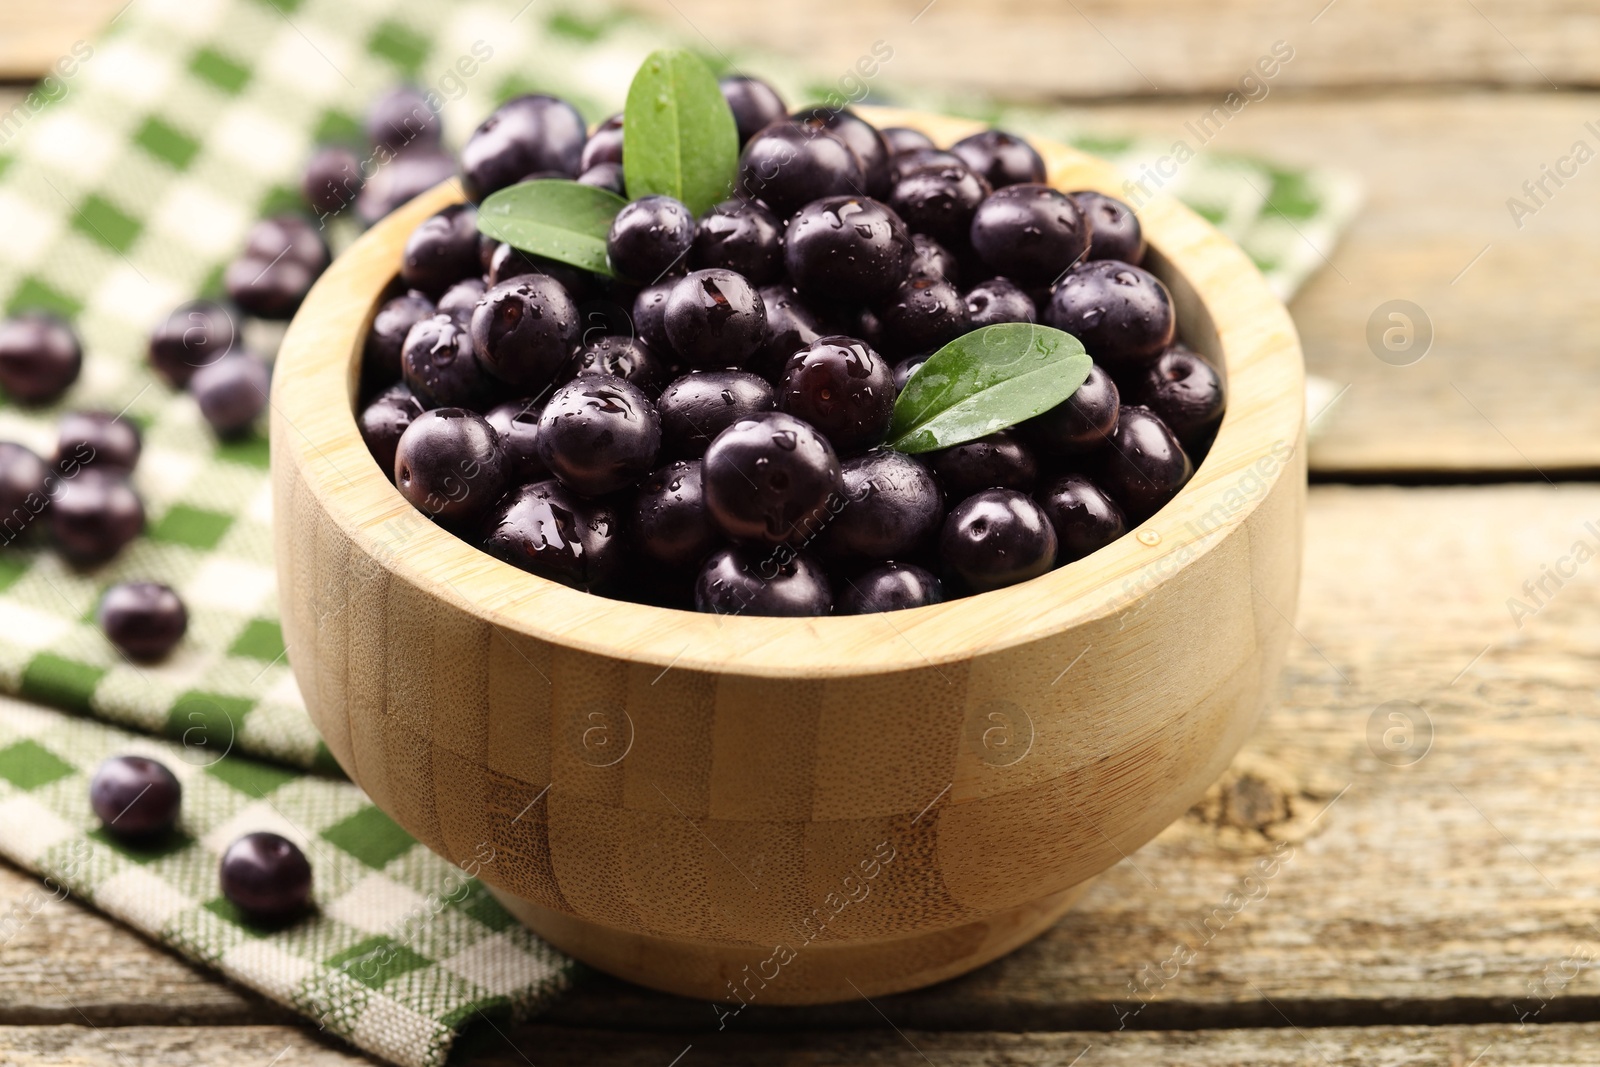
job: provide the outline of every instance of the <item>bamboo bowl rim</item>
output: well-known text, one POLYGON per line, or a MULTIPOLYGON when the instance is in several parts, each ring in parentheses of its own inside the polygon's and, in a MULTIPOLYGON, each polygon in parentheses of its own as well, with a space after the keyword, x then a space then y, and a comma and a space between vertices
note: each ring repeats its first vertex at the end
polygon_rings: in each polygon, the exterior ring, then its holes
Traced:
MULTIPOLYGON (((925 607, 875 615, 790 618, 722 616, 635 604, 581 592, 503 563, 434 524, 403 499, 368 453, 356 423, 355 401, 362 344, 382 294, 395 276, 405 238, 419 221, 463 195, 453 179, 418 197, 367 232, 327 270, 304 301, 281 345, 271 390, 273 463, 293 463, 331 520, 384 571, 513 633, 600 655, 669 668, 770 677, 816 678, 912 670, 967 660, 1063 632, 1133 606, 1235 532, 1282 477, 1293 476, 1292 450, 1302 447, 1304 384, 1300 345, 1288 313, 1243 251, 1171 196, 1158 195, 1139 209, 1153 268, 1173 292, 1183 340, 1224 363, 1230 403, 1213 446, 1189 484, 1157 514, 1102 550, 1022 584, 925 607)), ((1108 163, 1061 144, 1030 137, 1046 160, 1051 184, 1064 189, 1091 188, 1126 197, 1119 176, 1108 163)), ((980 123, 894 109, 859 109, 879 126, 911 125, 945 145, 983 127, 980 123)))

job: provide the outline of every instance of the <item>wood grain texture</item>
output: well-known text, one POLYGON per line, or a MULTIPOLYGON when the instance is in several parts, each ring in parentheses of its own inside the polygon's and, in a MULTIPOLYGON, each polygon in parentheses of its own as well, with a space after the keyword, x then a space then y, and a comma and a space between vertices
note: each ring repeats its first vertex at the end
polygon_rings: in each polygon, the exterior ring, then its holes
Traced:
MULTIPOLYGON (((1600 152, 1600 136, 1584 124, 1600 121, 1600 93, 1462 94, 1330 98, 1275 95, 1249 107, 1215 139, 1212 149, 1357 171, 1366 181, 1367 203, 1324 267, 1291 304, 1310 371, 1352 386, 1318 427, 1309 458, 1314 472, 1376 476, 1392 471, 1489 472, 1592 472, 1600 468, 1600 439, 1593 422, 1600 363, 1593 340, 1600 335, 1600 304, 1592 298, 1592 281, 1600 272, 1600 209, 1594 192, 1600 176, 1591 162, 1551 195, 1519 230, 1506 204, 1509 197, 1528 199, 1521 186, 1569 153, 1578 139, 1600 152), (1414 366, 1391 366, 1377 359, 1367 341, 1368 320, 1380 305, 1397 298, 1421 305, 1434 327, 1433 349, 1414 366)), ((1180 135, 1200 104, 1104 106, 1080 112, 1085 124, 1115 135, 1137 130, 1163 140, 1180 135)))
MULTIPOLYGON (((615 975, 696 996, 806 1003, 915 987, 981 964, 1037 934, 1071 902, 1067 891, 1137 847, 1192 804, 1237 751, 1281 662, 1295 600, 1304 494, 1302 369, 1292 324, 1243 254, 1175 200, 1156 201, 1144 212, 1151 267, 1168 280, 1186 339, 1226 365, 1231 399, 1216 442, 1194 478, 1153 520, 1092 557, 1009 589, 888 616, 787 620, 674 612, 585 595, 509 567, 440 529, 406 504, 366 453, 351 412, 355 362, 369 317, 397 269, 400 246, 420 218, 459 196, 451 183, 377 226, 323 276, 291 326, 277 360, 272 433, 276 544, 286 641, 307 705, 337 759, 378 805, 427 845, 453 860, 495 849, 484 880, 525 903, 516 913, 557 947, 615 975)), ((1063 146, 1041 145, 1056 185, 1073 189, 1114 180, 1105 165, 1063 146)), ((945 143, 972 125, 906 113, 877 113, 879 121, 920 124, 945 143)))
MULTIPOLYGON (((1590 965, 1569 983, 1554 979, 1574 949, 1600 951, 1600 936, 1590 927, 1599 880, 1591 771, 1600 756, 1600 573, 1591 562, 1519 630, 1504 604, 1529 579, 1558 564, 1588 520, 1600 525, 1600 487, 1435 489, 1316 487, 1310 492, 1300 630, 1289 650, 1283 695, 1204 805, 1100 877, 1082 903, 1045 937, 958 982, 874 1002, 900 1025, 925 1029, 1114 1029, 1142 967, 1157 967, 1280 838, 1294 843, 1298 853, 1271 882, 1268 896, 1244 908, 1129 1026, 1283 1026, 1250 982, 1300 1024, 1516 1021, 1517 1013, 1538 1009, 1531 1022, 1600 1018, 1600 979, 1590 965), (1434 748, 1411 769, 1379 765, 1366 741, 1372 710, 1390 699, 1415 699, 1434 719, 1434 748), (1351 789, 1312 824, 1340 788, 1351 789)), ((5 1022, 68 1022, 74 1005, 96 1024, 179 1022, 204 1008, 208 1021, 272 1022, 274 1008, 237 994, 86 908, 62 904, 0 953, 0 1008, 5 1022), (37 978, 70 974, 70 1005, 37 978)), ((551 1021, 580 1027, 714 1030, 711 1008, 591 977, 555 1006, 551 1021)), ((745 1010, 730 1027, 739 1030, 883 1026, 874 1009, 860 1002, 823 1009, 745 1010)), ((29 882, 0 867, 0 900, 18 897, 29 882)), ((773 1057, 791 1042, 770 1043, 773 1057)))
MULTIPOLYGON (((1148 1032, 944 1033, 917 1030, 787 1034, 780 1038, 724 1033, 688 1041, 681 1035, 528 1027, 487 1034, 455 1062, 487 1067, 661 1067, 684 1053, 684 1063, 712 1067, 744 1067, 752 1063, 782 1067, 922 1067, 931 1062, 947 1067, 985 1067, 998 1063, 1022 1067, 1144 1067, 1181 1064, 1185 1067, 1469 1067, 1473 1062, 1531 1067, 1587 1067, 1600 1057, 1600 1024, 1570 1024, 1520 1028, 1503 1024, 1447 1027, 1395 1026, 1298 1030, 1285 1026, 1273 1029, 1148 1032)), ((0 1059, 13 1067, 229 1067, 275 1063, 300 1067, 352 1067, 373 1063, 290 1027, 108 1028, 56 1027, 0 1027, 0 1059)))
MULTIPOLYGON (((1292 43, 1298 52, 1282 83, 1299 88, 1449 84, 1549 87, 1545 78, 1564 88, 1600 84, 1600 14, 1579 0, 1476 0, 1472 5, 1446 0, 1420 0, 1399 6, 1379 0, 1337 0, 1318 16, 1324 2, 1288 5, 1272 0, 1224 0, 1199 6, 1179 0, 1083 0, 1071 5, 1038 0, 989 0, 983 3, 913 0, 773 0, 754 11, 733 0, 625 0, 692 41, 703 35, 722 47, 735 42, 799 54, 818 70, 845 73, 879 39, 896 50, 883 79, 1029 98, 1176 94, 1226 91, 1279 39, 1292 43)), ((14 0, 0 7, 0 77, 35 78, 78 37, 91 36, 128 0, 14 0)))
POLYGON ((1415 0, 1402 6, 1380 0, 1342 0, 1289 4, 1268 0, 1225 0, 1201 5, 1174 0, 1083 0, 1061 5, 1043 0, 991 0, 985 3, 916 0, 779 0, 762 5, 759 19, 736 0, 625 0, 633 8, 657 17, 670 27, 720 43, 738 42, 794 53, 822 71, 849 72, 877 40, 895 49, 881 80, 1036 99, 1212 93, 1230 90, 1279 39, 1295 47, 1295 57, 1279 77, 1281 86, 1342 90, 1357 86, 1494 85, 1538 88, 1591 86, 1600 81, 1600 12, 1575 0, 1473 0, 1415 0))

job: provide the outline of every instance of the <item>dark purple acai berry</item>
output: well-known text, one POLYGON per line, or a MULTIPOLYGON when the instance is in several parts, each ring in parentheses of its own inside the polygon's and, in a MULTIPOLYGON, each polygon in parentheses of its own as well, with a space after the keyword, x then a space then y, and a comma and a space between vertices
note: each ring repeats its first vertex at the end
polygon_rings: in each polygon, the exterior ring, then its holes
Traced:
POLYGON ((604 189, 622 197, 626 198, 625 174, 621 163, 607 162, 598 164, 581 172, 576 179, 577 183, 604 189))
POLYGON ((863 341, 848 337, 832 335, 820 338, 791 357, 777 390, 778 408, 808 423, 824 434, 842 455, 852 455, 879 443, 887 432, 892 418, 896 393, 891 365, 863 341))
POLYGON ((672 462, 649 475, 640 485, 633 501, 630 519, 634 542, 641 551, 655 561, 674 567, 696 567, 723 539, 712 523, 705 502, 701 460, 692 459, 672 462))
POLYGON ((412 199, 456 174, 455 158, 447 152, 419 147, 401 154, 383 163, 369 176, 356 200, 357 214, 365 224, 371 225, 412 199))
POLYGON ((364 442, 380 468, 391 481, 394 477, 395 455, 400 437, 415 419, 422 414, 424 409, 406 385, 399 383, 390 387, 373 399, 362 411, 358 419, 358 426, 364 442))
POLYGON ((480 268, 478 252, 479 236, 476 226, 477 210, 472 204, 461 203, 447 206, 418 225, 409 236, 403 251, 400 274, 405 285, 436 299, 455 283, 465 278, 478 275, 480 268))
POLYGON ((821 546, 826 555, 839 559, 873 562, 908 557, 928 545, 938 530, 944 514, 943 498, 938 482, 922 463, 904 454, 888 450, 874 451, 842 463, 843 503, 824 533, 821 546))
POLYGON ((607 375, 583 375, 555 390, 542 411, 538 432, 538 448, 541 459, 558 480, 574 492, 585 497, 601 496, 634 484, 655 466, 661 442, 660 418, 643 391, 623 379, 607 375))
POLYGON ((654 402, 671 375, 664 358, 645 342, 628 334, 599 334, 583 342, 565 372, 566 380, 585 374, 613 375, 634 384, 654 402))
POLYGON ((145 581, 118 583, 107 589, 98 604, 97 619, 108 640, 131 659, 140 662, 151 662, 165 658, 184 636, 188 621, 186 608, 176 592, 167 585, 145 581))
POLYGON ((920 131, 905 127, 884 127, 880 131, 892 156, 918 149, 931 149, 936 147, 932 139, 920 131))
POLYGON ((1146 247, 1140 222, 1131 207, 1123 201, 1092 190, 1069 193, 1091 224, 1091 242, 1088 258, 1092 260, 1116 260, 1136 266, 1140 264, 1145 254, 1146 247))
POLYGON ((360 171, 361 161, 354 151, 343 145, 323 145, 315 151, 308 162, 301 178, 301 192, 312 211, 320 217, 338 214, 354 203, 364 183, 360 171))
POLYGON ((621 112, 608 117, 590 135, 581 152, 578 168, 580 173, 586 172, 597 166, 605 164, 621 164, 623 160, 623 134, 624 118, 621 112))
POLYGON ((53 402, 78 378, 82 364, 82 348, 72 329, 60 318, 44 312, 26 312, 0 322, 0 387, 10 398, 25 404, 41 404, 53 402))
POLYGON ((844 142, 856 156, 862 173, 863 183, 859 193, 880 199, 886 199, 890 188, 888 177, 889 149, 880 132, 849 109, 823 106, 795 112, 790 118, 803 130, 813 135, 830 134, 844 142))
POLYGON ((932 452, 929 457, 932 468, 950 500, 961 500, 985 489, 1002 488, 1025 492, 1031 491, 1038 477, 1038 462, 1032 450, 1010 430, 1001 430, 983 437, 932 452))
POLYGON ((876 309, 882 336, 882 347, 891 355, 899 356, 936 350, 969 329, 967 301, 953 283, 941 278, 911 277, 901 284, 890 299, 876 309))
POLYGON ((903 392, 912 375, 928 360, 929 352, 905 358, 894 364, 893 369, 893 378, 897 393, 903 392))
POLYGON ((695 237, 695 220, 685 205, 670 196, 652 195, 632 201, 617 213, 607 236, 607 253, 611 267, 620 277, 638 284, 656 284, 667 274, 682 272, 695 237))
POLYGON ((1018 430, 1049 458, 1082 455, 1100 447, 1115 430, 1121 402, 1118 386, 1099 365, 1094 364, 1086 379, 1070 397, 1055 407, 1020 424, 1018 430))
POLYGON ((483 549, 490 555, 541 577, 585 591, 602 592, 610 589, 625 572, 627 548, 624 529, 618 514, 609 502, 583 499, 554 479, 524 485, 504 494, 484 523, 483 549))
POLYGON ((90 806, 109 834, 130 842, 149 840, 170 830, 177 820, 181 805, 182 788, 178 780, 166 766, 150 758, 134 755, 122 755, 106 759, 96 769, 89 786, 90 806))
POLYGON ((270 372, 265 362, 250 353, 236 352, 198 369, 189 381, 188 390, 195 400, 201 414, 217 435, 224 437, 242 435, 251 430, 268 404, 270 389, 270 372))
POLYGON ((657 403, 661 422, 663 455, 676 458, 702 457, 712 441, 726 428, 741 420, 775 408, 776 402, 772 384, 750 372, 734 370, 695 371, 676 379, 663 390, 657 403))
POLYGON ((108 561, 144 531, 145 515, 142 502, 122 471, 91 468, 80 471, 75 478, 60 480, 49 509, 50 528, 56 547, 76 565, 95 565, 108 561))
POLYGON ((596 277, 589 272, 544 257, 520 251, 505 243, 494 243, 485 277, 490 289, 512 279, 530 274, 547 276, 559 283, 575 303, 581 303, 594 297, 596 293, 596 277))
POLYGON ((1034 498, 1044 511, 1057 535, 1059 562, 1064 563, 1080 559, 1124 535, 1127 528, 1123 513, 1114 501, 1093 481, 1081 474, 1065 474, 1050 481, 1037 491, 1034 498))
POLYGON ((785 263, 796 290, 808 297, 861 304, 875 302, 889 297, 907 274, 912 250, 910 236, 903 222, 886 204, 860 196, 839 196, 816 200, 807 204, 788 221, 785 240, 785 263))
POLYGON ((988 489, 964 499, 952 509, 946 519, 940 540, 940 557, 945 566, 975 592, 979 593, 1011 585, 1045 574, 1054 565, 1057 552, 1057 537, 1043 510, 1031 498, 1013 489, 988 489))
POLYGON ((1034 302, 1023 290, 1005 278, 992 278, 973 287, 966 295, 969 325, 973 329, 1000 323, 1025 322, 1038 322, 1038 314, 1034 302))
POLYGON ((474 275, 463 279, 450 286, 439 299, 436 309, 438 313, 448 314, 464 327, 469 326, 472 313, 487 291, 487 285, 482 277, 474 275))
POLYGON ((302 851, 294 843, 275 833, 262 831, 247 834, 232 843, 222 856, 219 867, 219 880, 223 896, 253 920, 264 923, 279 923, 290 919, 305 911, 311 900, 312 870, 302 851))
POLYGON ((367 139, 375 146, 394 154, 413 147, 437 148, 441 140, 442 129, 438 115, 429 105, 426 93, 414 86, 404 85, 389 90, 372 103, 367 112, 364 125, 367 139))
POLYGON ((842 504, 840 463, 829 440, 813 426, 783 412, 767 412, 736 423, 717 436, 706 452, 703 468, 706 500, 714 523, 729 537, 741 541, 772 544, 809 542, 825 527, 834 507, 842 504))
POLYGON ((534 393, 552 382, 571 357, 581 335, 578 307, 564 286, 547 274, 523 274, 498 283, 486 292, 471 316, 471 344, 484 368, 497 379, 534 393))
POLYGON ((813 135, 790 121, 772 123, 759 131, 745 144, 740 159, 737 192, 740 197, 760 200, 768 205, 780 219, 786 219, 807 204, 821 198, 845 195, 863 196, 864 182, 859 159, 844 141, 826 132, 813 135))
POLYGON ((980 204, 973 216, 969 234, 974 251, 987 268, 1026 289, 1050 285, 1087 254, 1090 236, 1089 226, 1075 202, 1051 187, 1035 184, 1019 184, 998 189, 980 204))
MULTIPOLYGON (((210 363, 231 351, 238 336, 233 315, 221 304, 206 299, 184 304, 173 310, 151 334, 148 350, 149 361, 155 372, 174 388, 184 388, 197 368, 210 363)), ((397 351, 393 365, 398 375, 397 351)))
POLYGON ((665 330, 665 313, 667 301, 677 279, 669 279, 664 282, 644 287, 636 294, 632 308, 633 329, 637 335, 653 348, 664 353, 672 351, 665 330))
POLYGON ((927 234, 948 247, 964 248, 968 242, 971 223, 978 206, 991 192, 990 185, 964 165, 922 167, 900 179, 892 188, 888 196, 888 203, 900 216, 913 233, 927 234))
POLYGON ((746 364, 750 369, 774 384, 780 380, 790 357, 828 332, 820 319, 804 302, 797 292, 789 285, 781 283, 763 287, 759 290, 766 316, 766 328, 761 346, 746 364))
POLYGON ((100 411, 68 412, 59 420, 57 442, 53 463, 57 471, 67 477, 72 477, 77 468, 91 465, 130 471, 136 466, 141 450, 141 436, 137 427, 122 416, 100 411))
POLYGON ((778 281, 783 276, 783 225, 773 213, 761 204, 752 201, 730 200, 714 206, 698 223, 689 258, 689 265, 694 269, 723 268, 738 272, 753 284, 759 286, 778 281))
POLYGON ((432 318, 438 311, 433 301, 414 291, 386 300, 373 319, 361 357, 361 373, 370 384, 383 385, 400 380, 400 352, 412 327, 423 320, 432 318))
POLYGON ((924 277, 956 282, 960 278, 959 264, 955 256, 932 238, 924 234, 912 233, 912 251, 907 273, 909 278, 924 277))
POLYGON ((893 155, 889 164, 889 176, 891 188, 898 184, 911 174, 928 169, 968 169, 964 161, 950 152, 931 147, 915 148, 893 155))
POLYGON ((515 97, 501 105, 476 129, 462 149, 460 158, 464 190, 476 202, 493 192, 520 181, 534 172, 555 172, 564 177, 576 176, 587 137, 586 124, 577 110, 564 101, 547 95, 533 94, 515 97))
POLYGON ((1130 401, 1147 407, 1156 413, 1191 454, 1204 451, 1212 439, 1224 413, 1226 402, 1226 390, 1221 377, 1207 361, 1181 344, 1173 344, 1129 384, 1130 401))
POLYGON ((416 324, 409 332, 401 352, 402 376, 404 382, 425 409, 440 407, 464 407, 475 409, 481 406, 491 390, 491 383, 477 355, 477 351, 467 327, 448 314, 437 314, 416 324))
POLYGON ((989 129, 965 138, 951 146, 950 151, 959 157, 978 175, 983 178, 995 189, 1016 184, 1046 182, 1046 169, 1042 157, 1022 138, 1001 130, 989 129))
POLYGON ((539 420, 543 404, 529 397, 499 404, 485 413, 484 418, 494 428, 501 448, 505 469, 507 486, 515 486, 549 478, 549 472, 538 452, 537 444, 539 420))
POLYGON ((749 547, 730 547, 715 552, 704 564, 696 580, 694 592, 695 609, 705 613, 773 617, 804 617, 826 615, 832 611, 832 593, 826 574, 807 554, 792 552, 777 552, 749 547))
POLYGON ((505 461, 495 431, 481 415, 460 408, 442 407, 417 415, 401 436, 396 448, 394 481, 402 496, 420 511, 450 525, 464 528, 486 513, 506 487, 505 461))
POLYGON ((1101 260, 1082 263, 1070 269, 1054 289, 1044 317, 1047 324, 1074 335, 1083 343, 1089 354, 1115 377, 1131 377, 1157 357, 1174 340, 1175 318, 1171 296, 1163 283, 1153 275, 1137 267, 1115 261, 1101 260))
POLYGON ((896 562, 887 562, 866 571, 860 575, 843 583, 836 610, 841 615, 865 614, 901 610, 940 603, 945 599, 943 585, 933 573, 920 566, 896 562))
POLYGON ((740 274, 729 270, 714 268, 694 271, 676 283, 669 296, 664 317, 664 328, 673 350, 685 363, 698 368, 737 367, 743 365, 762 344, 766 330, 765 306, 756 288, 740 274))
POLYGON ((783 100, 769 84, 759 79, 741 75, 722 77, 718 85, 734 116, 739 140, 742 145, 761 129, 786 115, 787 109, 783 100))
POLYGON ((258 222, 248 233, 243 253, 225 268, 224 282, 230 298, 247 313, 270 319, 286 319, 292 316, 313 284, 330 262, 330 253, 318 230, 303 218, 295 215, 282 215, 258 222))
POLYGON ((1131 524, 1136 524, 1150 517, 1175 496, 1193 474, 1192 463, 1176 437, 1160 418, 1146 407, 1125 406, 1120 409, 1116 430, 1107 441, 1108 447, 1095 454, 1099 464, 1096 480, 1119 505, 1131 524))
POLYGON ((28 532, 34 520, 49 504, 58 484, 42 459, 23 445, 8 441, 0 441, 0 546, 7 545, 28 532))

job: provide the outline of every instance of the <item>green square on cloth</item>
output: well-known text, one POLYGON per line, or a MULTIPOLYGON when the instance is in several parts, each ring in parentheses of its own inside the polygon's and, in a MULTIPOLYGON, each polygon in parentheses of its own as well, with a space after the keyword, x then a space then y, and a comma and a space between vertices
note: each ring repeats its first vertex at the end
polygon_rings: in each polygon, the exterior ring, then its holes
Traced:
POLYGON ((285 1004, 367 1051, 400 1064, 433 1067, 444 1063, 459 1029, 481 1016, 501 1021, 522 1018, 567 986, 571 963, 509 917, 464 870, 414 844, 351 783, 332 779, 127 733, 117 728, 0 697, 0 853, 186 956, 285 1004), (233 839, 258 829, 280 833, 300 846, 312 863, 314 911, 284 929, 257 926, 221 896, 216 874, 221 853, 233 839), (100 760, 127 752, 157 759, 179 776, 185 797, 176 830, 147 844, 129 845, 103 830, 89 807, 89 780, 100 760))
MULTIPOLYGON (((56 419, 67 409, 119 411, 142 428, 145 449, 134 478, 147 510, 147 533, 106 566, 72 569, 33 536, 0 546, 0 690, 63 709, 57 712, 0 697, 0 852, 177 951, 283 1003, 370 1053, 406 1066, 442 1064, 459 1030, 478 1018, 532 1013, 569 981, 572 965, 519 925, 478 882, 416 844, 352 784, 310 771, 338 772, 306 713, 284 654, 271 553, 271 498, 264 431, 218 442, 187 395, 167 389, 144 362, 148 332, 181 302, 218 292, 223 270, 261 214, 294 205, 302 163, 320 140, 359 141, 366 104, 400 80, 411 80, 437 99, 448 141, 456 145, 506 95, 534 90, 565 96, 593 122, 620 108, 632 72, 651 50, 670 44, 704 48, 702 39, 589 3, 548 0, 133 0, 64 80, 65 93, 0 140, 0 307, 50 310, 71 318, 86 348, 85 371, 62 402, 45 410, 0 403, 0 437, 51 453, 56 419), (313 918, 278 931, 253 926, 217 891, 217 855, 239 833, 270 828, 302 844, 315 870, 317 909, 313 918), (87 780, 100 758, 130 750, 162 760, 184 780, 181 832, 155 847, 131 851, 96 826, 87 806, 87 780), (186 640, 161 664, 134 664, 115 652, 93 622, 95 603, 108 585, 123 580, 161 580, 179 591, 192 618, 186 640)), ((1289 170, 1252 160, 1200 155, 1167 187, 1241 243, 1285 297, 1318 265, 1358 203, 1354 182, 1334 172, 1289 170)), ((897 92, 891 102, 968 115, 1006 127, 1058 137, 1110 157, 1131 172, 1169 145, 1084 135, 1068 114, 897 92)), ((711 50, 709 62, 766 76, 792 104, 829 99, 840 85, 783 58, 711 50)), ((270 356, 276 330, 243 323, 242 342, 270 356)), ((329 229, 337 247, 352 226, 341 219, 329 229)))

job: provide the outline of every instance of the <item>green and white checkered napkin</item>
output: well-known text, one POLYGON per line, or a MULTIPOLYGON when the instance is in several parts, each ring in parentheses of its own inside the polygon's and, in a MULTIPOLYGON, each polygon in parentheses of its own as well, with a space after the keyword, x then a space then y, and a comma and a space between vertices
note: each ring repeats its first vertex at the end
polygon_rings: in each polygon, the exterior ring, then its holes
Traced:
MULTIPOLYGON (((402 1064, 440 1063, 459 1024, 481 1011, 526 1012, 565 981, 567 964, 514 924, 474 881, 437 908, 458 872, 416 846, 349 783, 282 768, 334 770, 285 664, 270 549, 270 496, 264 435, 219 444, 187 395, 170 391, 144 367, 148 331, 181 301, 218 292, 221 272, 255 218, 299 204, 293 188, 312 145, 324 139, 358 139, 364 105, 401 79, 437 92, 449 140, 457 144, 500 98, 537 89, 569 97, 593 121, 618 108, 640 59, 665 43, 704 44, 696 36, 595 7, 505 0, 442 4, 426 0, 132 0, 103 38, 75 49, 46 91, 0 119, 0 303, 9 312, 45 307, 72 318, 88 353, 83 377, 55 410, 23 410, 0 403, 0 436, 49 454, 55 418, 65 409, 124 411, 144 429, 145 451, 134 478, 148 507, 149 532, 109 565, 85 573, 41 547, 0 547, 0 689, 182 743, 159 742, 9 700, 0 705, 0 851, 167 944, 325 1023, 364 1049, 402 1064), (159 855, 128 853, 91 830, 84 776, 103 755, 129 749, 155 755, 185 776, 185 838, 159 855), (306 845, 317 875, 318 917, 283 933, 251 930, 217 897, 215 856, 233 835, 273 828, 306 845), (120 657, 92 623, 95 603, 107 584, 130 578, 161 580, 177 588, 192 613, 189 637, 165 663, 138 667, 120 657)), ((1335 174, 1287 170, 1247 160, 1198 157, 1167 185, 1249 249, 1285 296, 1317 266, 1357 204, 1353 183, 1335 174)), ((1002 125, 1065 137, 1134 167, 1169 146, 1074 137, 1070 118, 1035 110, 995 109, 885 92, 894 102, 963 111, 1002 125)), ((793 103, 829 99, 841 86, 808 78, 788 61, 740 54, 738 65, 771 78, 793 103)), ((270 350, 276 332, 256 324, 245 332, 252 345, 270 350)), ((706 57, 721 69, 734 62, 716 50, 706 57)), ((349 224, 334 225, 335 243, 348 239, 349 224)))

